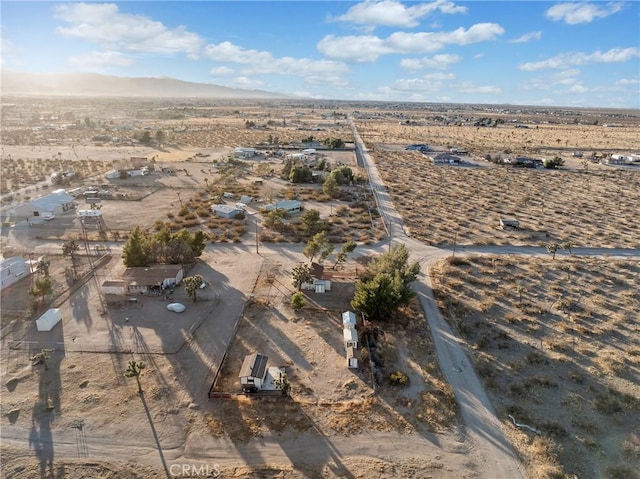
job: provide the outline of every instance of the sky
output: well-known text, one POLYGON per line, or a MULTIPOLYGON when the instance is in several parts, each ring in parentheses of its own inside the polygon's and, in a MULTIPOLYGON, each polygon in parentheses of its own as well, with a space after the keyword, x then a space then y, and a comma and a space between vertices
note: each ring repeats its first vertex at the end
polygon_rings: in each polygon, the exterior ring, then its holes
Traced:
POLYGON ((79 71, 100 73, 125 77, 170 77, 186 81, 268 91, 307 98, 359 101, 391 101, 622 108, 640 109, 640 0, 560 2, 532 1, 436 1, 416 2, 390 0, 352 1, 213 1, 43 2, 1 1, 0 61, 2 70, 42 73, 79 71))

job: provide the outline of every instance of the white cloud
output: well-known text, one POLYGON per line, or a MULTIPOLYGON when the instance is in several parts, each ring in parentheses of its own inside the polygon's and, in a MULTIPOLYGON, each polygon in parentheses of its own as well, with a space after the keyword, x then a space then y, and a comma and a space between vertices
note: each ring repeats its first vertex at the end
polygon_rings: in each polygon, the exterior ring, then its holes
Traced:
POLYGON ((378 25, 398 27, 415 27, 419 25, 419 20, 428 15, 436 11, 446 14, 465 13, 468 8, 456 5, 452 1, 440 0, 408 6, 394 0, 382 0, 380 1, 366 1, 352 6, 346 13, 335 18, 338 21, 348 22, 361 25, 369 25, 374 26, 378 25))
POLYGON ((612 2, 603 6, 582 2, 580 3, 563 3, 557 4, 548 9, 546 13, 547 18, 554 21, 563 21, 568 24, 590 23, 597 18, 604 18, 620 11, 624 5, 620 2, 612 2))
POLYGON ((229 76, 234 74, 236 72, 233 69, 225 66, 221 66, 211 70, 210 73, 213 76, 229 76))
POLYGON ((542 37, 542 31, 536 31, 534 32, 530 32, 523 35, 517 38, 508 41, 508 43, 514 43, 512 44, 521 43, 526 43, 532 40, 540 40, 542 37))
POLYGON ((206 46, 203 51, 203 56, 217 62, 221 62, 240 64, 245 66, 240 72, 245 77, 268 74, 302 76, 307 82, 318 83, 329 83, 337 85, 345 84, 339 77, 348 72, 348 68, 344 63, 328 60, 313 60, 305 58, 299 58, 287 57, 275 58, 270 52, 244 49, 230 42, 225 42, 218 44, 211 44, 206 46))
POLYGON ((187 30, 182 26, 170 29, 161 23, 144 16, 124 13, 120 13, 116 4, 71 3, 54 7, 56 18, 70 24, 68 27, 57 27, 56 32, 66 37, 83 40, 97 44, 108 50, 120 50, 162 54, 185 53, 196 59, 199 50, 204 42, 200 36, 187 30))
POLYGON ((621 79, 616 82, 616 85, 620 85, 624 86, 629 85, 640 85, 640 78, 623 78, 625 79, 621 79))
POLYGON ((463 82, 460 84, 454 86, 454 89, 460 93, 470 94, 498 94, 502 93, 502 89, 500 87, 492 86, 480 86, 476 85, 472 82, 463 82))
POLYGON ((480 23, 472 26, 468 29, 460 28, 450 32, 419 32, 415 33, 401 32, 395 32, 385 39, 372 35, 339 37, 334 35, 327 35, 317 43, 317 48, 322 54, 330 58, 357 63, 374 62, 381 56, 387 54, 401 54, 434 52, 443 48, 448 44, 465 45, 492 40, 505 32, 500 25, 492 23, 480 23))
POLYGON ((99 52, 101 51, 94 51, 86 54, 71 56, 68 60, 71 64, 83 67, 92 68, 117 67, 126 67, 130 66, 134 63, 133 59, 123 55, 119 52, 109 51, 99 52))
POLYGON ((602 52, 598 50, 590 54, 580 52, 574 53, 564 53, 540 62, 531 62, 518 65, 521 71, 535 71, 545 69, 561 69, 569 67, 567 66, 584 65, 594 63, 620 63, 628 61, 634 58, 640 58, 640 49, 635 46, 630 48, 615 48, 606 52, 602 52))
POLYGON ((550 90, 559 91, 558 88, 569 89, 579 89, 582 85, 581 81, 578 77, 581 72, 577 69, 568 69, 563 71, 535 78, 530 79, 522 85, 523 89, 528 91, 533 90, 550 90))
POLYGON ((406 92, 428 92, 432 93, 437 92, 443 89, 445 85, 445 81, 451 81, 455 79, 455 75, 451 73, 437 72, 435 73, 427 74, 419 78, 400 79, 394 82, 393 87, 394 90, 406 92))
POLYGON ((401 67, 411 71, 415 71, 423 68, 446 69, 452 64, 460 62, 463 58, 455 54, 439 54, 432 57, 424 57, 420 59, 402 59, 400 63, 401 67))

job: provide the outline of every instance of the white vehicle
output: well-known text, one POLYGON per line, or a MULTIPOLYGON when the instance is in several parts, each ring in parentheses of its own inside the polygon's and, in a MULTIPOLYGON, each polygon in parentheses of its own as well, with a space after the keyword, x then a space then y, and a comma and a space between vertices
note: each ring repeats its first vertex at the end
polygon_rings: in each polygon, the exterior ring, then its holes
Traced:
POLYGON ((185 311, 186 307, 181 303, 171 303, 167 305, 167 309, 172 312, 181 313, 185 311))
POLYGON ((247 207, 246 203, 238 202, 234 205, 238 208, 245 210, 247 207))
POLYGON ((52 214, 48 214, 44 216, 44 220, 46 221, 50 221, 54 219, 55 217, 56 216, 52 214))

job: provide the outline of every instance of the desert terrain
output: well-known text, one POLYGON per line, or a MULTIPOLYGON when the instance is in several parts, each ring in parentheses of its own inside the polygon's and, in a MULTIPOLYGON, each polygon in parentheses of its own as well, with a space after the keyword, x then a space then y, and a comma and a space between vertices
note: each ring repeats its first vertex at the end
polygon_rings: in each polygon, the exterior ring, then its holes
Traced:
MULTIPOLYGON (((177 108, 169 101, 53 100, 45 107, 16 99, 2 113, 3 255, 48 256, 55 290, 44 304, 35 304, 26 279, 2 294, 2 464, 5 477, 174 477, 172 465, 215 465, 217 477, 489 477, 479 449, 467 442, 454 391, 441 371, 429 326, 417 300, 391 323, 376 325, 376 372, 372 371, 369 350, 362 346, 359 369, 346 369, 339 314, 350 307, 355 281, 370 256, 386 250, 386 227, 371 191, 358 185, 342 187, 340 197, 331 201, 317 184, 292 184, 278 177, 284 161, 274 153, 281 149, 299 152, 308 141, 341 138, 348 143, 344 150, 318 150, 331 166, 347 165, 366 180, 353 150, 349 114, 373 157, 410 238, 448 250, 453 245, 511 245, 639 248, 636 206, 640 189, 640 173, 633 167, 606 166, 573 158, 571 152, 638 153, 638 112, 522 111, 431 106, 423 110, 362 104, 253 102, 187 103, 177 108), (134 227, 203 230, 207 235, 207 250, 187 274, 202 274, 208 284, 195 304, 178 287, 171 299, 188 305, 185 314, 167 312, 165 297, 141 297, 137 303, 103 304, 99 283, 122 273, 122 243, 134 227), (357 241, 356 254, 336 273, 331 294, 306 293, 307 307, 291 309, 291 269, 300 261, 307 236, 296 234, 296 216, 288 229, 270 229, 259 218, 260 205, 275 198, 298 199, 328 222, 332 242, 357 241), (48 175, 66 169, 79 173, 64 189, 97 187, 108 191, 100 202, 104 222, 85 229, 71 213, 31 227, 11 219, 12 206, 54 189, 48 175), (258 348, 288 372, 292 387, 290 397, 206 399, 215 377, 214 391, 239 393, 237 372, 245 354, 258 348), (565 158, 567 164, 558 170, 526 170, 488 164, 483 157, 514 154, 565 158), (464 148, 475 166, 433 166, 419 152, 403 150, 406 144, 419 142, 441 149, 464 148), (214 218, 209 209, 216 202, 235 203, 242 194, 257 198, 243 219, 214 218), (77 263, 79 282, 70 280, 70 260, 61 255, 61 244, 85 234, 89 249, 77 263), (65 311, 61 328, 45 336, 35 331, 33 319, 51 304, 65 311), (108 170, 135 167, 142 161, 154 166, 154 175, 106 181, 108 170), (123 376, 128 360, 146 361, 140 378, 144 393, 123 376), (257 147, 266 153, 257 160, 233 160, 234 147, 257 147), (146 130, 159 140, 148 146, 108 138, 138 138, 146 130), (523 228, 504 232, 496 223, 505 216, 518 218, 523 228), (485 116, 506 120, 495 128, 471 126, 485 116), (50 350, 46 370, 29 359, 42 350, 50 350), (407 374, 407 385, 395 384, 389 379, 397 370, 407 374)), ((638 372, 633 359, 637 355, 638 259, 582 258, 561 248, 558 257, 457 256, 429 268, 439 310, 458 335, 490 397, 502 427, 531 477, 634 477, 638 468, 638 372)))

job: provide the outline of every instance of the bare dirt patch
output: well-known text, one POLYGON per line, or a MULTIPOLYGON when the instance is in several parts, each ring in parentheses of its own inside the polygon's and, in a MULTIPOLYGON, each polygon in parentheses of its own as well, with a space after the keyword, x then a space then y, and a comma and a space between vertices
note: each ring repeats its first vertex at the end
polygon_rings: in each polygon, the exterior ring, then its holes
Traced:
POLYGON ((637 261, 569 257, 554 261, 547 258, 499 257, 450 258, 432 269, 436 295, 443 313, 468 343, 468 350, 505 426, 510 440, 527 462, 531 477, 547 477, 551 474, 574 474, 580 477, 634 477, 616 475, 615 471, 637 471, 640 466, 637 443, 639 428, 635 420, 640 410, 640 393, 637 363, 640 326, 636 312, 640 306, 637 284, 640 269, 637 261), (514 426, 514 420, 537 430, 514 426))

